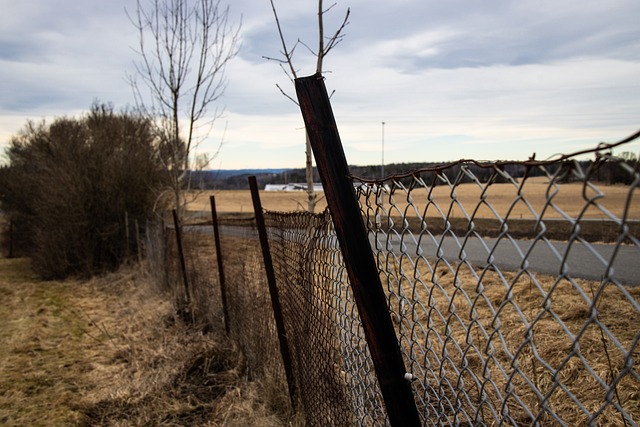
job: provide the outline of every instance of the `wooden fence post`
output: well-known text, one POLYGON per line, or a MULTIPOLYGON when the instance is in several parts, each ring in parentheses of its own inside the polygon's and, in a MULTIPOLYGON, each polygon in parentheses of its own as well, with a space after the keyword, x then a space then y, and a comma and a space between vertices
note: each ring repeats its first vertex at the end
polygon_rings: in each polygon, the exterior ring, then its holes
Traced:
POLYGON ((385 295, 353 186, 349 178, 348 166, 322 75, 317 74, 295 80, 296 92, 319 172, 350 282, 389 418, 392 426, 420 426, 420 418, 409 381, 404 378, 406 372, 394 327, 389 314, 385 295))
POLYGON ((228 309, 228 305, 226 291, 226 284, 223 264, 221 243, 220 239, 217 214, 214 196, 210 196, 211 211, 213 227, 214 238, 216 249, 216 255, 218 268, 221 297, 223 312, 223 320, 227 336, 230 332, 230 321, 228 309))
POLYGON ((260 200, 256 177, 250 175, 249 182, 256 221, 257 229, 262 250, 266 274, 277 331, 279 344, 292 406, 292 408, 296 408, 296 389, 292 366, 292 361, 289 346, 282 314, 282 310, 275 278, 275 273, 269 246, 264 217, 260 200))

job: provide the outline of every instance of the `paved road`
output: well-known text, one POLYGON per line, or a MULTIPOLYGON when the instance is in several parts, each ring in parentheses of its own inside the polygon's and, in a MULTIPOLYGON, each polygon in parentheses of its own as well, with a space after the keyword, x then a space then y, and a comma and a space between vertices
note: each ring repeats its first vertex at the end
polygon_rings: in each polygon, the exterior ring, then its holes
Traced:
MULTIPOLYGON (((608 264, 616 249, 615 245, 601 244, 583 244, 575 241, 569 248, 569 243, 559 242, 551 242, 524 240, 493 239, 489 238, 480 239, 474 238, 464 242, 450 237, 435 236, 435 240, 425 236, 419 245, 412 239, 406 239, 403 243, 408 254, 421 254, 430 260, 435 260, 439 251, 452 265, 462 259, 467 259, 473 266, 484 267, 492 261, 500 270, 515 271, 525 267, 534 272, 556 275, 560 275, 562 266, 572 277, 594 280, 600 280, 605 275, 608 264), (464 252, 460 249, 464 243, 464 252)), ((623 285, 640 286, 640 248, 633 245, 621 245, 617 249, 612 265, 615 276, 623 285)), ((392 236, 390 244, 396 251, 400 251, 400 240, 398 236, 392 236)), ((387 243, 381 242, 382 248, 387 243)))
MULTIPOLYGON (((599 281, 605 274, 610 259, 615 255, 612 265, 614 275, 620 283, 630 286, 640 286, 640 248, 634 245, 621 245, 616 249, 616 245, 594 243, 586 244, 575 242, 569 247, 569 243, 525 240, 516 240, 485 238, 481 239, 473 238, 465 242, 450 237, 435 236, 435 240, 425 236, 419 243, 408 237, 403 243, 406 252, 411 255, 423 254, 428 260, 436 260, 439 249, 442 255, 452 264, 456 264, 461 259, 466 259, 475 267, 484 267, 492 261, 495 266, 504 271, 517 271, 524 267, 533 272, 559 276, 562 266, 573 277, 599 281), (460 248, 464 242, 464 253, 460 248), (522 263, 526 257, 526 264, 522 263)), ((224 226, 224 234, 239 237, 248 237, 243 227, 224 226)), ((396 251, 400 252, 400 238, 392 235, 389 245, 396 251)), ((199 231, 211 232, 211 227, 205 227, 199 231)), ((386 247, 387 242, 379 242, 380 247, 386 247)))

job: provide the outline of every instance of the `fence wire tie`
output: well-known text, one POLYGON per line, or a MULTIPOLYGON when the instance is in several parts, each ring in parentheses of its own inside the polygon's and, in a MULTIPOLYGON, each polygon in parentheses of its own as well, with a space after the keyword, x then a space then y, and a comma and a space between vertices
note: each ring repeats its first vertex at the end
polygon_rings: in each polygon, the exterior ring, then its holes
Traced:
POLYGON ((414 375, 408 372, 404 374, 404 379, 410 382, 416 381, 418 378, 414 375))

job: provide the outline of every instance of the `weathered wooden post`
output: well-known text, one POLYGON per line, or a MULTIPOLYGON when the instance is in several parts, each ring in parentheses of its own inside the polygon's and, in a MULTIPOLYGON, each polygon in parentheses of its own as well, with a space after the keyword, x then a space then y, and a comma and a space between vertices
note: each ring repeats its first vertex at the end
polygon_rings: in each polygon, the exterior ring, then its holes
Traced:
POLYGON ((384 292, 353 186, 349 179, 348 166, 322 76, 316 75, 295 79, 295 85, 298 99, 315 158, 349 278, 389 418, 392 426, 420 426, 420 419, 409 382, 405 378, 405 369, 398 341, 388 309, 384 292))
POLYGON ((216 254, 219 276, 219 280, 223 313, 223 320, 226 333, 230 334, 230 321, 228 309, 228 305, 226 291, 226 283, 225 278, 221 244, 218 223, 217 213, 214 196, 210 196, 211 211, 213 227, 214 238, 216 249, 216 254))
POLYGON ((292 406, 294 409, 296 405, 296 394, 297 392, 293 372, 291 355, 285 328, 279 294, 276 284, 275 275, 268 239, 265 222, 256 179, 255 175, 248 178, 250 187, 256 222, 265 267, 265 271, 277 330, 279 344, 292 406))

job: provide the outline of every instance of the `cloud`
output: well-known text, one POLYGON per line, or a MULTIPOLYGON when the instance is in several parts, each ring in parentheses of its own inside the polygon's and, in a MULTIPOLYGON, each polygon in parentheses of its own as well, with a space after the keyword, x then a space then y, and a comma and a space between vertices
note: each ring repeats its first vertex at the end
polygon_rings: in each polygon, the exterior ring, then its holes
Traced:
POLYGON ((392 66, 404 72, 413 72, 428 68, 457 68, 499 65, 523 65, 584 57, 603 57, 619 59, 638 59, 640 54, 640 28, 631 22, 640 14, 640 3, 629 1, 602 2, 536 2, 526 0, 517 2, 496 1, 491 3, 459 1, 445 2, 425 1, 420 3, 404 2, 385 11, 384 7, 379 6, 364 17, 364 21, 381 31, 356 30, 357 42, 371 46, 368 50, 378 52, 378 65, 392 66))
MULTIPOLYGON (((640 12, 638 0, 562 2, 547 0, 497 0, 489 2, 461 0, 399 0, 392 2, 365 0, 341 0, 326 16, 326 33, 331 33, 340 23, 348 6, 352 12, 343 40, 324 61, 327 88, 337 91, 331 100, 349 161, 360 164, 380 162, 381 121, 386 121, 388 161, 450 160, 460 157, 500 157, 525 158, 532 152, 568 151, 605 139, 614 141, 637 129, 640 112, 640 28, 636 22, 640 12)), ((10 11, 0 16, 0 144, 21 128, 27 116, 35 119, 86 112, 94 98, 112 102, 119 108, 134 100, 125 76, 133 71, 137 34, 123 10, 135 11, 135 0, 108 1, 38 0, 17 3, 0 0, 0 9, 10 11)), ((261 0, 236 0, 229 6, 233 20, 243 14, 242 49, 226 70, 230 82, 220 105, 226 107, 227 136, 220 161, 233 167, 298 166, 304 165, 302 121, 298 108, 277 90, 276 83, 295 98, 292 84, 276 62, 264 60, 263 56, 278 56, 281 48, 270 4, 261 0)), ((288 45, 292 47, 299 38, 315 50, 317 11, 312 3, 275 0, 288 45)), ((299 44, 294 61, 300 76, 315 73, 315 56, 299 44)), ((220 136, 218 127, 203 149, 213 151, 220 136)))

